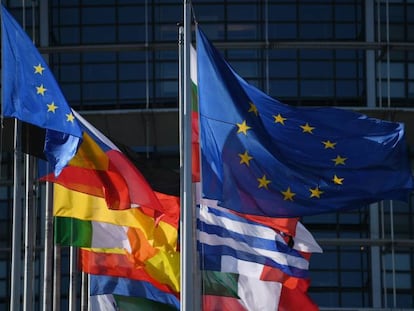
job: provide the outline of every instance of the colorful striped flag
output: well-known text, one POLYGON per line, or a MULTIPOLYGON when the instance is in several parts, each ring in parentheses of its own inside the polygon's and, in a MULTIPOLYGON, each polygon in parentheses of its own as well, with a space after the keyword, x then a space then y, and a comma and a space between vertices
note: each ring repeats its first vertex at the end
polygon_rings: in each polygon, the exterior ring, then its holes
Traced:
POLYGON ((308 281, 302 279, 300 284, 294 288, 289 288, 278 282, 260 280, 246 276, 230 273, 210 271, 203 271, 202 279, 204 292, 202 297, 203 301, 203 311, 304 311, 316 311, 320 309, 310 298, 307 294, 308 281))
POLYGON ((150 300, 160 302, 163 304, 167 304, 179 310, 180 306, 179 299, 174 295, 161 291, 154 287, 150 282, 138 281, 126 278, 108 276, 104 275, 90 275, 90 287, 91 295, 98 295, 109 294, 132 297, 145 297, 150 300))
MULTIPOLYGON (((161 220, 156 223, 152 217, 146 215, 138 208, 117 211, 108 209, 104 199, 68 189, 58 184, 54 184, 54 215, 61 224, 69 226, 69 228, 58 228, 59 232, 71 231, 71 227, 75 226, 76 236, 67 235, 66 240, 76 240, 79 235, 81 241, 91 243, 77 246, 87 247, 114 246, 128 251, 129 257, 137 266, 145 267, 146 272, 161 283, 167 284, 178 293, 180 284, 179 255, 177 248, 177 241, 178 237, 177 224, 174 226, 161 220), (71 221, 72 217, 78 221, 71 221)), ((177 198, 171 195, 170 199, 177 204, 174 208, 178 208, 177 198)), ((170 201, 165 199, 167 195, 163 195, 161 202, 166 202, 171 205, 170 201)))
POLYGON ((136 207, 140 207, 142 211, 151 216, 157 218, 171 218, 171 221, 178 222, 178 210, 166 209, 160 201, 157 195, 143 175, 127 157, 109 139, 77 113, 74 113, 83 131, 83 141, 76 154, 58 177, 54 177, 51 173, 42 179, 52 182, 57 183, 69 189, 104 198, 108 208, 119 210, 128 209, 136 207))
POLYGON ((107 294, 105 295, 95 295, 90 297, 90 311, 120 311, 118 310, 127 311, 134 311, 138 310, 143 311, 172 311, 176 310, 176 308, 167 304, 163 304, 146 299, 135 297, 123 296, 117 295, 107 294))

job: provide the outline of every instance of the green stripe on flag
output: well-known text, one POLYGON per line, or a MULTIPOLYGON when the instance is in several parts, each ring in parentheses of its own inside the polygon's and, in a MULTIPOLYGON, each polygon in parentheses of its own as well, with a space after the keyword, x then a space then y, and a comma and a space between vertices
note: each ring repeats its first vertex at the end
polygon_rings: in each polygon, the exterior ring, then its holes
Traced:
POLYGON ((224 296, 230 297, 239 298, 238 293, 238 278, 239 278, 238 274, 204 270, 202 273, 202 277, 203 295, 207 295, 224 296))
POLYGON ((91 247, 92 241, 92 225, 91 221, 86 221, 73 218, 65 217, 60 217, 54 216, 54 236, 55 244, 58 244, 64 246, 91 247))
POLYGON ((198 112, 198 98, 197 85, 192 82, 191 85, 191 97, 192 109, 194 112, 198 112))

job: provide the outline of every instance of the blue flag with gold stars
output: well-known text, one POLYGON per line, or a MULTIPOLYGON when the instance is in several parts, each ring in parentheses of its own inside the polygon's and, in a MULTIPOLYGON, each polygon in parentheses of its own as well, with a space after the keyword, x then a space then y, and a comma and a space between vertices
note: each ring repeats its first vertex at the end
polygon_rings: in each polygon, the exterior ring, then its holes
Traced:
POLYGON ((330 108, 299 108, 286 105, 268 96, 238 76, 212 45, 198 26, 197 33, 197 57, 200 130, 202 191, 205 198, 218 200, 222 206, 242 213, 275 217, 296 217, 357 208, 385 199, 407 200, 413 188, 413 181, 406 144, 403 124, 374 119, 352 111, 330 108))
POLYGON ((46 157, 54 169, 57 176, 63 168, 76 152, 82 136, 82 132, 52 73, 46 64, 43 58, 25 32, 2 5, 1 17, 2 33, 2 49, 3 57, 2 84, 3 115, 16 118, 22 121, 33 124, 47 130, 44 149, 46 157))

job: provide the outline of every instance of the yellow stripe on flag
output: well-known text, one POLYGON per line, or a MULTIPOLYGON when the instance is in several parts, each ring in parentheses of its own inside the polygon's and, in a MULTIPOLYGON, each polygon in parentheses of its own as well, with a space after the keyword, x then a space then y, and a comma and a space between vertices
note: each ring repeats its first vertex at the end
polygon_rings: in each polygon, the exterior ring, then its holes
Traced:
POLYGON ((77 218, 77 219, 110 223, 118 225, 141 229, 149 243, 158 249, 169 251, 176 251, 178 234, 176 229, 171 225, 161 221, 156 225, 154 219, 142 213, 138 208, 134 208, 126 210, 112 210, 108 209, 104 198, 97 197, 79 192, 73 191, 55 183, 54 186, 54 216, 77 218))
POLYGON ((83 247, 80 249, 84 249, 90 251, 102 253, 115 254, 119 254, 126 255, 127 253, 128 252, 124 249, 120 248, 87 248, 83 247))
POLYGON ((82 167, 85 168, 99 170, 107 170, 109 165, 109 161, 108 157, 104 151, 100 147, 88 134, 84 133, 83 136, 83 140, 76 154, 69 163, 69 165, 82 167))

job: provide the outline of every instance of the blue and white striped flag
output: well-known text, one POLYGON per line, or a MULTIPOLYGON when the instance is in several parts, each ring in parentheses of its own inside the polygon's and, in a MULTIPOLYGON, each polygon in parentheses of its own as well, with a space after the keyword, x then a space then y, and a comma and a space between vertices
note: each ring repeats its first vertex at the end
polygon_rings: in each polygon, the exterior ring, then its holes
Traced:
POLYGON ((225 271, 248 275, 253 272, 247 267, 254 267, 256 263, 260 266, 268 266, 276 268, 291 276, 301 278, 306 278, 308 272, 309 262, 303 257, 299 251, 288 246, 282 235, 270 228, 260 224, 253 222, 229 212, 222 208, 215 208, 200 203, 199 213, 197 223, 198 243, 198 249, 201 255, 202 270, 225 271), (230 269, 235 269, 232 271, 227 271, 230 269))

